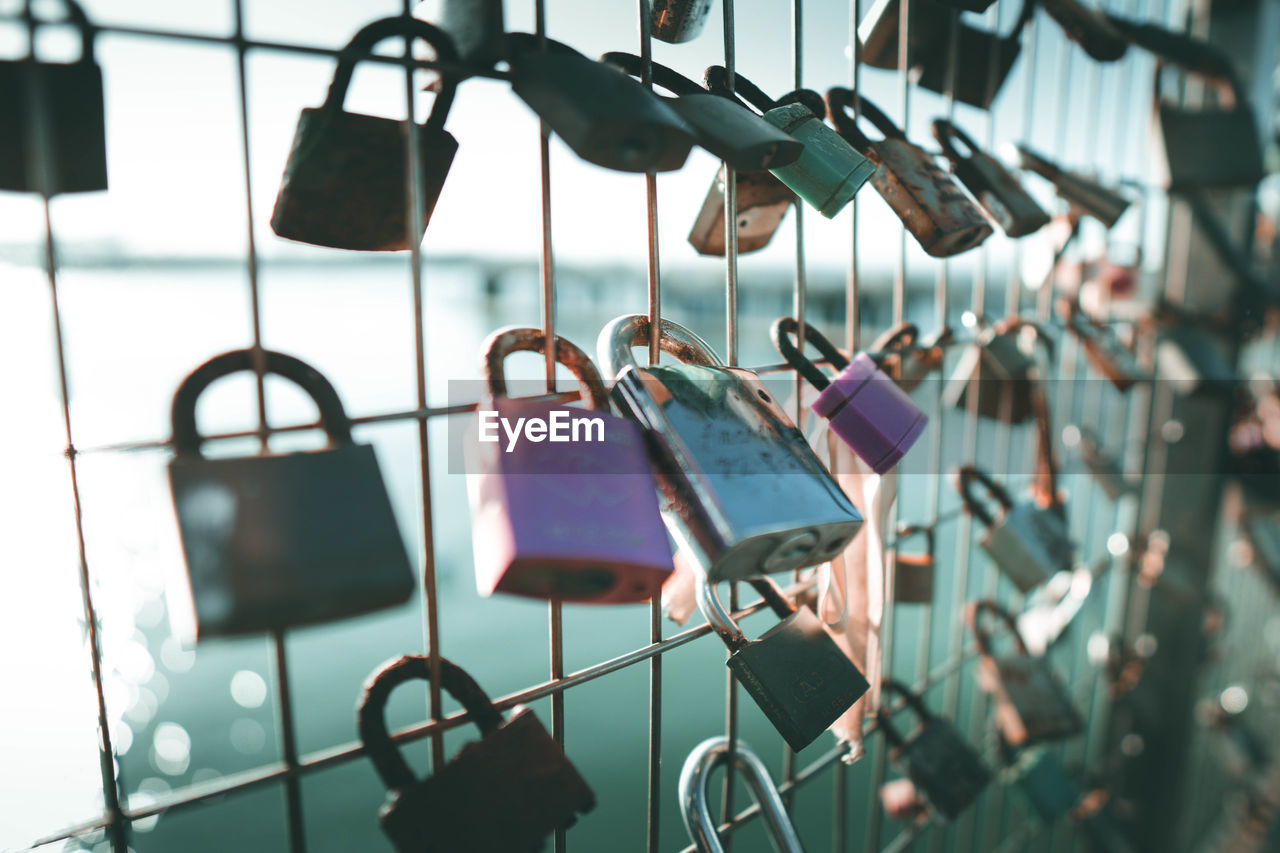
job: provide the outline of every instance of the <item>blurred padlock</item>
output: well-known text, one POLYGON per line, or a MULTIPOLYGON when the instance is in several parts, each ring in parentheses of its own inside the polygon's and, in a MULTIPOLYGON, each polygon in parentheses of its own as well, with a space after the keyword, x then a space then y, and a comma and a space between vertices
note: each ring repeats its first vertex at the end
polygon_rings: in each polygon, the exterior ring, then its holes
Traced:
POLYGON ((1016 149, 1021 168, 1034 172, 1053 183, 1057 194, 1079 212, 1091 216, 1110 229, 1115 224, 1131 203, 1124 195, 1104 187, 1094 180, 1063 169, 1020 143, 1016 149))
POLYGON ((1129 480, 1120 461, 1101 446, 1095 433, 1086 427, 1079 427, 1081 459, 1095 481, 1103 490, 1110 500, 1114 501, 1137 491, 1137 485, 1129 480))
MULTIPOLYGON (((94 57, 95 29, 76 0, 61 0, 69 22, 79 29, 80 57, 72 63, 54 63, 37 60, 35 44, 30 44, 26 57, 0 61, 0 138, 0 190, 41 193, 45 198, 62 193, 101 191, 108 188, 104 102, 102 72, 94 57)), ((24 7, 28 15, 32 13, 32 0, 26 0, 24 7)), ((33 22, 30 32, 33 41, 38 30, 33 22)))
POLYGON ((1109 380, 1118 391, 1126 391, 1136 383, 1149 382, 1153 377, 1149 372, 1140 367, 1134 354, 1120 342, 1109 327, 1091 318, 1078 304, 1067 299, 1059 303, 1060 312, 1066 321, 1066 327, 1076 337, 1091 367, 1109 380))
POLYGON ((899 525, 897 532, 898 547, 894 564, 894 602, 898 604, 930 604, 933 600, 935 565, 935 531, 931 525, 899 525), (902 552, 900 543, 905 540, 922 534, 927 542, 924 552, 902 552))
POLYGON ((1122 58, 1127 51, 1129 40, 1118 31, 1104 14, 1076 0, 1037 0, 1038 4, 1058 23, 1067 37, 1079 44, 1090 57, 1099 62, 1113 62, 1122 58))
POLYGON ((427 778, 417 778, 388 732, 385 710, 390 693, 405 682, 431 680, 430 658, 414 655, 388 661, 366 680, 358 707, 358 730, 365 750, 390 794, 378 817, 381 827, 399 853, 535 853, 544 847, 546 837, 556 830, 566 828, 595 807, 594 793, 530 709, 518 705, 506 722, 485 693, 465 671, 446 659, 439 659, 440 687, 460 703, 483 734, 480 740, 466 743, 456 755, 427 778))
POLYGON ((1155 349, 1155 362, 1159 381, 1168 383, 1178 394, 1202 396, 1214 395, 1227 396, 1234 394, 1238 383, 1238 375, 1209 333, 1186 322, 1180 322, 1162 329, 1155 349))
POLYGON ((862 517, 754 372, 726 366, 701 338, 671 321, 662 321, 661 348, 684 363, 645 367, 637 365, 632 349, 649 341, 649 321, 645 315, 623 315, 607 324, 598 338, 598 353, 607 373, 617 377, 612 394, 620 412, 646 429, 653 467, 665 500, 664 518, 679 547, 685 548, 713 581, 735 579, 817 565, 842 552, 862 525, 862 517))
POLYGON ((1207 76, 1206 81, 1217 96, 1217 105, 1193 109, 1177 105, 1165 99, 1167 91, 1163 84, 1165 63, 1157 62, 1153 97, 1155 110, 1152 144, 1157 153, 1156 164, 1160 179, 1168 190, 1176 192, 1192 188, 1253 188, 1266 175, 1255 116, 1247 97, 1247 90, 1233 72, 1226 76, 1207 76))
POLYGON ((1021 592, 1028 592, 1044 583, 1057 572, 1070 570, 1073 549, 1065 523, 1057 509, 1041 507, 1031 500, 1024 500, 1015 504, 1007 491, 987 474, 974 466, 968 464, 957 471, 957 485, 965 508, 986 530, 980 544, 1000 569, 1021 592), (994 498, 1000 507, 999 515, 992 516, 983 500, 974 494, 974 484, 981 484, 990 497, 994 498))
POLYGON ((949 327, 944 327, 928 339, 921 340, 918 328, 912 323, 903 323, 887 330, 872 343, 872 349, 882 370, 892 377, 903 390, 909 393, 916 389, 927 376, 942 367, 945 355, 945 348, 953 342, 953 333, 949 327))
POLYGON ((580 379, 591 408, 564 407, 545 399, 508 397, 504 368, 506 356, 519 351, 545 352, 546 337, 539 329, 510 327, 494 331, 483 344, 483 364, 488 383, 487 394, 480 407, 482 419, 487 416, 492 434, 486 441, 481 420, 476 441, 468 443, 468 490, 471 496, 473 545, 477 589, 482 596, 500 592, 552 600, 586 603, 621 603, 647 600, 657 595, 674 568, 641 430, 631 421, 611 414, 608 394, 588 356, 565 338, 556 337, 556 358, 580 379), (501 424, 548 424, 544 441, 526 431, 526 440, 513 445, 501 424))
MULTIPOLYGON (((768 245, 796 196, 788 187, 767 171, 752 172, 735 172, 737 223, 737 249, 739 255, 759 250, 768 245)), ((725 168, 722 164, 713 182, 687 240, 699 254, 721 256, 725 255, 725 168)))
POLYGON ((992 234, 993 229, 980 209, 964 192, 953 176, 939 167, 933 155, 908 141, 905 135, 873 104, 859 96, 860 114, 883 134, 882 140, 873 141, 862 132, 850 112, 856 95, 850 90, 837 87, 827 91, 829 116, 843 137, 878 165, 871 182, 926 252, 935 257, 949 257, 976 247, 992 234))
POLYGON ((963 410, 968 410, 970 394, 977 395, 976 409, 979 416, 1012 424, 1023 423, 1035 415, 1035 395, 1043 392, 1039 386, 1040 373, 1035 360, 1020 348, 1019 339, 1024 329, 1033 332, 1036 342, 1041 343, 1051 361, 1054 347, 1051 340, 1039 325, 1013 317, 984 330, 962 355, 944 391, 944 404, 963 410))
POLYGON ((652 37, 665 42, 675 44, 687 42, 696 38, 704 28, 712 5, 712 0, 652 0, 650 8, 650 29, 652 37))
POLYGON ((356 62, 371 52, 379 42, 394 37, 422 39, 432 46, 438 59, 452 62, 458 59, 450 38, 431 24, 408 17, 384 18, 361 29, 339 55, 338 66, 323 105, 301 112, 272 215, 271 228, 280 237, 320 246, 367 251, 407 250, 421 240, 422 234, 409 235, 409 211, 415 196, 420 208, 424 234, 458 148, 457 140, 443 128, 457 87, 457 78, 444 74, 428 120, 417 129, 419 163, 417 192, 411 195, 406 166, 406 121, 345 112, 344 103, 356 62))
POLYGON ((1009 237, 1019 237, 1033 233, 1049 223, 1050 217, 1021 185, 1018 179, 999 161, 982 151, 967 133, 948 120, 938 119, 932 122, 932 131, 951 163, 956 176, 1009 237))

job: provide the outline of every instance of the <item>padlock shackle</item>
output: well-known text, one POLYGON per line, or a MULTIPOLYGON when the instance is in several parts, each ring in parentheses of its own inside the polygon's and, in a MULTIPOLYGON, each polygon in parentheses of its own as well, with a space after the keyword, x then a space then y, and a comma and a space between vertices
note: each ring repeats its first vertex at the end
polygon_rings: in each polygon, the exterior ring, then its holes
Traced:
POLYGON ((953 122, 947 119, 934 119, 931 125, 932 133, 947 157, 956 162, 965 162, 975 159, 977 155, 984 153, 975 141, 963 130, 953 122), (963 155, 955 145, 956 139, 969 149, 969 155, 963 155))
POLYGON ((908 322, 904 322, 889 329, 873 342, 872 349, 880 354, 881 359, 891 353, 903 355, 914 349, 920 336, 918 326, 908 322))
POLYGON ((985 527, 989 528, 995 524, 995 519, 982 502, 973 492, 975 484, 983 486, 988 495, 996 500, 1000 506, 1003 514, 1012 508, 1013 502, 1007 490, 985 472, 973 465, 964 465, 956 473, 956 483, 965 509, 985 527))
MULTIPOLYGON (((75 0, 59 0, 66 11, 66 19, 80 31, 81 37, 81 55, 75 64, 93 62, 93 48, 98 29, 95 25, 91 23, 80 4, 75 0)), ((34 0, 25 0, 23 10, 23 16, 35 21, 33 6, 35 5, 34 0)), ((34 59, 36 46, 32 44, 29 49, 29 55, 34 59)), ((48 25, 53 22, 40 22, 48 25)))
MULTIPOLYGON (((635 347, 648 344, 650 325, 647 314, 621 315, 605 325, 597 339, 597 356, 608 373, 615 378, 626 366, 638 367, 633 351, 635 347)), ((669 320, 661 319, 660 349, 684 363, 712 367, 725 367, 724 362, 702 338, 684 327, 669 320)))
POLYGON ((1017 648, 1023 656, 1030 657, 1030 652, 1018 629, 1015 617, 992 600, 985 599, 967 604, 964 618, 974 637, 980 654, 986 657, 991 657, 992 638, 990 633, 981 623, 979 615, 984 612, 996 617, 1005 624, 1015 641, 1017 648))
MULTIPOLYGON (((385 709, 390 694, 397 687, 412 680, 431 681, 430 657, 422 655, 406 655, 386 662, 371 674, 363 685, 357 708, 357 726, 360 739, 379 776, 390 791, 400 791, 419 781, 389 734, 386 722, 385 709)), ((439 658, 440 686, 463 706, 485 737, 503 726, 503 717, 480 686, 461 668, 447 659, 439 658)))
MULTIPOLYGON (((212 382, 236 372, 251 372, 255 370, 255 350, 250 348, 227 352, 213 357, 192 371, 182 382, 175 393, 171 408, 172 443, 178 456, 199 456, 203 439, 198 430, 196 420, 196 405, 199 397, 212 382)), ((333 447, 352 444, 351 424, 338 394, 327 378, 313 367, 292 356, 269 350, 259 350, 264 374, 275 374, 292 381, 311 397, 318 409, 321 425, 333 447)))
POLYGON ((905 740, 893 726, 890 720, 890 715, 886 713, 887 697, 894 694, 901 696, 909 707, 916 713, 921 725, 925 724, 936 718, 925 705, 921 696, 912 691, 908 686, 896 680, 886 678, 881 681, 880 704, 876 712, 877 726, 890 746, 896 748, 903 746, 905 740))
MULTIPOLYGON (((692 750, 683 764, 678 784, 678 793, 683 821, 696 847, 705 853, 723 853, 724 848, 718 834, 718 822, 712 815, 709 792, 709 781, 713 771, 730 760, 729 741, 724 735, 705 740, 692 750)), ((752 794, 767 824, 774 848, 782 853, 805 853, 779 792, 762 760, 744 741, 736 740, 733 752, 734 766, 752 794)))
POLYGON ((695 589, 697 605, 709 624, 730 650, 736 652, 746 647, 750 642, 743 631, 739 628, 719 598, 713 582, 712 583, 703 571, 695 582, 695 589))
POLYGON ((877 143, 893 139, 907 141, 906 134, 890 120, 885 113, 864 97, 844 87, 833 87, 827 90, 826 99, 828 114, 833 124, 840 133, 856 150, 865 155, 872 153, 877 143), (850 113, 856 101, 859 106, 859 118, 865 118, 883 134, 883 139, 876 141, 870 139, 858 126, 858 120, 850 113))
POLYGON ((707 91, 742 102, 744 101, 764 113, 772 108, 792 103, 800 103, 812 112, 819 119, 825 114, 825 105, 820 94, 810 89, 802 88, 790 91, 777 99, 770 98, 754 83, 738 72, 734 76, 734 92, 730 92, 728 86, 728 71, 723 65, 712 65, 707 68, 704 74, 704 81, 707 91))
POLYGON ((926 539, 926 554, 932 560, 936 554, 935 545, 936 536, 934 525, 900 523, 896 532, 896 542, 898 546, 905 540, 918 535, 923 535, 926 539))
MULTIPOLYGON (((438 27, 416 18, 402 15, 377 20, 360 29, 339 54, 338 65, 322 109, 326 111, 342 111, 356 63, 367 56, 380 41, 397 36, 424 40, 435 50, 437 62, 455 63, 459 61, 459 55, 451 37, 438 27)), ((427 120, 421 127, 428 130, 442 130, 454 99, 458 80, 453 76, 439 70, 440 85, 427 120)))
MULTIPOLYGON (((654 85, 661 87, 677 96, 700 94, 707 94, 706 90, 695 81, 664 65, 651 61, 651 79, 654 85)), ((643 78, 644 62, 642 57, 627 52, 615 51, 602 54, 600 61, 613 66, 639 81, 643 78)))
MULTIPOLYGON (((546 349, 546 335, 539 329, 510 326, 499 329, 491 333, 482 344, 482 367, 487 378, 488 397, 495 400, 508 397, 505 373, 505 359, 514 352, 527 351, 543 354, 546 349)), ((566 366, 585 387, 585 399, 589 399, 592 409, 608 412, 610 408, 609 396, 598 371, 587 354, 570 341, 558 335, 555 338, 555 357, 557 362, 566 366)))
MULTIPOLYGON (((780 317, 771 325, 771 338, 775 346, 786 361, 811 383, 819 392, 829 386, 830 381, 812 361, 806 357, 796 343, 795 338, 798 333, 798 321, 792 317, 780 317)), ((806 322, 804 329, 804 336, 807 342, 815 347, 837 372, 844 370, 850 363, 834 344, 811 324, 806 322)))

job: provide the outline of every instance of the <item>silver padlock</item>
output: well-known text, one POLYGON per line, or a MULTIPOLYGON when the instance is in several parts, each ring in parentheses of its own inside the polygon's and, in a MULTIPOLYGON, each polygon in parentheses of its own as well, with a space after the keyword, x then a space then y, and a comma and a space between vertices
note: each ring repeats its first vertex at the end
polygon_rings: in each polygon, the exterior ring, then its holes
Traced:
POLYGON ((979 544, 1020 591, 1026 593, 1046 582, 1053 574, 1071 569, 1072 545, 1064 520, 1057 509, 1041 507, 1029 500, 1015 504, 1007 491, 987 474, 970 464, 961 468, 957 474, 957 483, 965 508, 986 530, 979 544), (975 484, 981 484, 1001 508, 999 515, 993 516, 973 491, 975 484))

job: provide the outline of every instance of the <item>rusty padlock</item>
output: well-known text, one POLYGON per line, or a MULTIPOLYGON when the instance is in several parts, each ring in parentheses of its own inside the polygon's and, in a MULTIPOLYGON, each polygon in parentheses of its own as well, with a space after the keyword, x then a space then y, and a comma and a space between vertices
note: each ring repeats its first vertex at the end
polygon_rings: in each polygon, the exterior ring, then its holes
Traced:
POLYGON ((899 544, 894 564, 894 602, 898 604, 930 604, 933 600, 935 565, 935 532, 932 525, 912 524, 899 524, 896 537, 899 544), (900 547, 901 541, 923 534, 926 541, 926 551, 903 553, 900 547))
POLYGON ((1010 317, 984 330, 962 355, 944 391, 944 403, 967 411, 970 393, 977 396, 977 413, 983 417, 1013 424, 1023 423, 1035 415, 1035 395, 1044 391, 1040 388, 1041 374, 1034 358, 1021 348, 1018 341, 1024 331, 1033 332, 1036 342, 1041 343, 1051 362, 1055 345, 1041 326, 1017 317, 1010 317))
POLYGON ((1070 570, 1073 548, 1065 522, 1057 507, 1041 507, 1033 500, 1024 500, 1015 504, 1008 492, 985 472, 972 465, 965 465, 958 470, 956 481, 965 508, 986 530, 979 544, 1020 591, 1026 593, 1045 583, 1055 574, 1070 570), (974 491, 974 484, 981 484, 989 496, 995 499, 1000 508, 999 515, 993 515, 974 491))
POLYGON ((1063 169, 1024 145, 1018 143, 1016 150, 1021 168, 1034 172, 1052 183, 1058 195, 1080 213, 1092 216, 1108 228, 1112 227, 1130 205, 1130 199, 1119 193, 1103 186, 1093 179, 1063 169))
POLYGON ((905 135, 877 107, 858 95, 860 114, 883 134, 882 140, 873 141, 862 132, 848 110, 853 107, 855 95, 851 90, 837 87, 827 91, 829 116, 841 135, 857 149, 875 162, 877 167, 871 179, 873 185, 925 251, 933 257, 949 257, 979 246, 993 231, 991 224, 950 174, 940 168, 932 155, 908 141, 905 135))
POLYGON ((701 33, 709 16, 712 0, 652 0, 650 8, 650 29, 652 37, 667 43, 677 44, 693 40, 701 33))
POLYGON ((481 348, 488 389, 480 408, 476 440, 468 443, 468 490, 471 498, 473 544, 477 589, 482 596, 496 592, 578 603, 622 603, 648 600, 657 595, 674 569, 670 547, 661 517, 642 432, 633 421, 611 414, 608 394, 588 356, 571 342, 556 336, 556 358, 579 378, 592 408, 564 407, 550 400, 508 397, 504 361, 517 351, 545 352, 546 336, 538 329, 508 327, 490 334, 481 348), (516 444, 510 437, 513 423, 518 436, 521 423, 526 423, 525 440, 516 444), (532 424, 543 424, 546 432, 532 433, 532 424))
POLYGON ((1050 217, 1021 185, 1019 181, 1002 163, 981 150, 970 136, 949 120, 937 119, 932 122, 932 132, 950 161, 956 176, 1008 236, 1019 237, 1033 233, 1049 223, 1050 217))
MULTIPOLYGON (((768 171, 735 172, 737 224, 737 249, 739 255, 756 251, 768 245, 789 208, 796 199, 795 193, 768 171)), ((722 165, 714 179, 688 237, 689 242, 699 254, 717 256, 725 255, 725 184, 726 168, 722 165)))
POLYGON ((918 329, 913 323, 903 323, 887 330, 872 343, 872 350, 880 367, 894 379, 904 391, 909 393, 916 389, 931 373, 941 368, 945 357, 945 348, 953 342, 954 335, 951 329, 945 326, 929 338, 922 340, 918 329))
POLYGON ((1118 391, 1126 391, 1135 384, 1152 380, 1152 374, 1140 367, 1134 354, 1119 341, 1109 326, 1098 322, 1091 317, 1073 300, 1061 300, 1059 304, 1059 312, 1066 321, 1066 327, 1076 337, 1091 367, 1109 380, 1118 391))

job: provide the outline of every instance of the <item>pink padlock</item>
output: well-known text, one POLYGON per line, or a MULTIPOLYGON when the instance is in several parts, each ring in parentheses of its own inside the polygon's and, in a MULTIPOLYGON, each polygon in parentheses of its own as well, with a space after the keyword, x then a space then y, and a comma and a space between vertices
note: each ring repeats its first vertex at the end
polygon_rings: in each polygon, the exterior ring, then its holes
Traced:
POLYGON ((591 359, 571 342, 556 336, 556 358, 578 377, 593 408, 568 407, 546 398, 509 398, 503 366, 507 355, 517 351, 545 352, 546 338, 537 328, 505 328, 492 333, 482 346, 489 393, 481 403, 468 449, 468 489, 471 497, 474 557, 477 587, 482 596, 498 592, 559 601, 586 603, 626 603, 654 598, 674 568, 669 540, 659 512, 656 490, 641 431, 635 422, 610 414, 608 394, 591 359))
POLYGON ((834 379, 828 379, 817 366, 802 353, 793 340, 797 334, 798 325, 794 318, 784 317, 774 322, 771 332, 775 345, 786 360, 821 392, 812 406, 812 410, 829 421, 831 429, 864 461, 878 474, 884 474, 892 468, 919 438, 927 422, 927 417, 905 392, 865 353, 858 353, 850 363, 829 340, 809 324, 805 325, 804 336, 838 372, 834 379))

